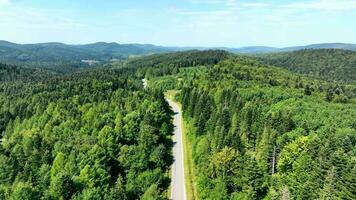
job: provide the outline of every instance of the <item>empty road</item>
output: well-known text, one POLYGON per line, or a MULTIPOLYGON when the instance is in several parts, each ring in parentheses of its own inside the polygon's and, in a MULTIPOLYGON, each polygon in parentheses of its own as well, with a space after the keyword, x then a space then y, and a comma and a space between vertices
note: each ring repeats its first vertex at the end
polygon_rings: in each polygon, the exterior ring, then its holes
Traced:
POLYGON ((175 127, 174 129, 173 142, 174 142, 173 151, 174 161, 172 166, 171 193, 171 199, 176 200, 186 200, 185 180, 184 173, 184 157, 183 153, 182 122, 182 115, 181 110, 178 104, 172 101, 173 100, 166 99, 174 112, 175 113, 173 122, 175 127))
MULTIPOLYGON (((185 180, 184 173, 184 161, 183 146, 182 123, 182 113, 180 108, 178 104, 171 100, 167 98, 166 99, 167 101, 174 112, 174 116, 173 123, 175 127, 174 129, 173 142, 174 143, 173 150, 173 155, 174 161, 172 167, 171 192, 171 199, 174 200, 186 200, 185 180)), ((142 79, 143 86, 145 89, 149 86, 146 79, 142 79)))

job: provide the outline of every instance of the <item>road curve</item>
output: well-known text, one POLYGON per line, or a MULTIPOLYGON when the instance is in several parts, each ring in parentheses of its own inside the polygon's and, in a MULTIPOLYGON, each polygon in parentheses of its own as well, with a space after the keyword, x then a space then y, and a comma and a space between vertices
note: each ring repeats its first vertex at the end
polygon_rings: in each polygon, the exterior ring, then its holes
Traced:
POLYGON ((173 101, 169 99, 166 99, 169 104, 174 112, 174 118, 173 122, 175 127, 174 130, 173 140, 174 144, 173 149, 173 153, 174 161, 172 167, 171 192, 171 199, 174 200, 186 200, 185 178, 184 175, 184 161, 183 146, 182 123, 182 115, 181 110, 178 104, 173 101))

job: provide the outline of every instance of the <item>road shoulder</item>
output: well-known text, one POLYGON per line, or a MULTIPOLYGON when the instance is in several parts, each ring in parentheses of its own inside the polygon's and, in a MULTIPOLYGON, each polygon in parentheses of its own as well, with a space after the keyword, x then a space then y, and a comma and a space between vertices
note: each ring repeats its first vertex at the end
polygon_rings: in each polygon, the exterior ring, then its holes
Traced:
MULTIPOLYGON (((197 200, 197 194, 195 176, 194 169, 194 165, 192 157, 192 147, 188 139, 187 130, 188 132, 188 130, 185 123, 184 117, 181 118, 183 118, 181 126, 182 126, 182 137, 184 161, 184 168, 185 184, 187 200, 197 200)), ((182 107, 180 103, 176 101, 175 100, 174 98, 178 91, 172 90, 171 91, 167 91, 165 94, 166 99, 168 99, 175 102, 179 106, 181 111, 182 111, 182 107)))

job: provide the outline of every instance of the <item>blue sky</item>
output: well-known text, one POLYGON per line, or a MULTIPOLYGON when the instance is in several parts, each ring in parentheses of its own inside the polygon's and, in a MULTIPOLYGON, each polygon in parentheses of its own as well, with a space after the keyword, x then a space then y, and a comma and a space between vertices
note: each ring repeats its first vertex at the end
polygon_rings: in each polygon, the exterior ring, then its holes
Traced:
POLYGON ((75 44, 89 43, 99 41, 125 43, 149 43, 168 46, 218 46, 235 47, 259 45, 263 45, 280 47, 328 42, 337 42, 356 43, 356 0, 301 0, 297 1, 285 0, 181 0, 64 0, 57 1, 39 0, 0 0, 0 40, 5 40, 22 43, 50 42, 54 41, 75 44))

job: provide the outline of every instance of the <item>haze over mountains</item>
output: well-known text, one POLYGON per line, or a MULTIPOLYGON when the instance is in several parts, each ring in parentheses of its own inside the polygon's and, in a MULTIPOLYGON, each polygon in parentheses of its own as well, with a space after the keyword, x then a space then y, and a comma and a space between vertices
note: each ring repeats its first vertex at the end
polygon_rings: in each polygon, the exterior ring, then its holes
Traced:
POLYGON ((5 41, 0 41, 0 62, 3 63, 40 68, 44 68, 59 72, 72 71, 92 64, 107 62, 113 60, 123 60, 131 57, 178 51, 192 50, 195 49, 200 50, 215 49, 219 49, 238 54, 251 54, 270 53, 294 51, 304 49, 342 49, 356 51, 356 44, 334 43, 315 44, 304 46, 300 46, 281 48, 262 46, 254 46, 237 48, 215 47, 170 47, 158 46, 150 44, 124 44, 99 42, 91 44, 73 45, 51 42, 53 43, 23 44, 18 44, 5 41))
POLYGON ((41 57, 43 54, 44 60, 59 59, 74 59, 73 55, 78 59, 91 59, 104 60, 113 58, 120 59, 132 56, 137 56, 158 53, 176 51, 180 51, 196 49, 198 50, 215 49, 220 49, 235 53, 251 54, 260 53, 282 52, 299 50, 304 49, 343 49, 356 51, 356 44, 338 43, 328 43, 314 44, 303 46, 296 46, 280 48, 265 46, 250 46, 237 48, 219 47, 167 47, 148 44, 121 44, 113 42, 112 43, 100 42, 89 44, 75 45, 53 42, 49 43, 27 44, 18 44, 5 41, 0 41, 0 61, 6 61, 7 59, 14 58, 20 60, 28 60, 41 57))
POLYGON ((113 58, 119 59, 128 57, 132 55, 140 55, 164 52, 170 51, 168 48, 156 46, 148 44, 128 44, 108 43, 100 42, 91 44, 79 45, 71 45, 60 43, 53 42, 51 43, 25 44, 18 44, 5 41, 0 41, 0 52, 1 61, 5 61, 15 59, 21 61, 28 61, 34 59, 40 59, 45 61, 60 60, 87 59, 105 60, 113 58))

